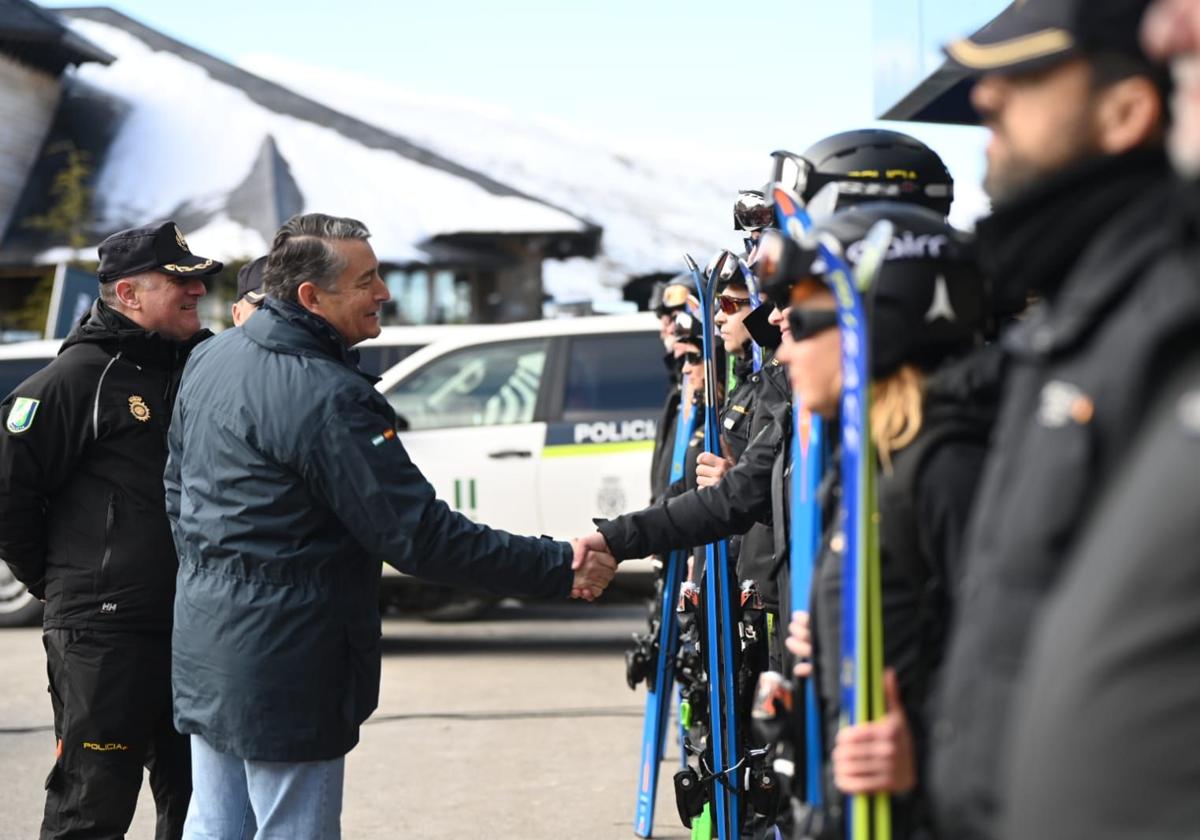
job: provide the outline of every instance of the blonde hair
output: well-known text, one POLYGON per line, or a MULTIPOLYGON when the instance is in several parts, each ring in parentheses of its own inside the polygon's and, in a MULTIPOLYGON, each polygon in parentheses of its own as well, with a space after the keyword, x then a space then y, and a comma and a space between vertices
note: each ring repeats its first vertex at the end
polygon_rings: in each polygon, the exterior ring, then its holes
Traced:
POLYGON ((870 432, 881 462, 887 472, 891 471, 891 455, 912 443, 921 429, 923 418, 923 400, 927 375, 913 365, 906 364, 888 377, 872 383, 872 403, 870 411, 870 432))

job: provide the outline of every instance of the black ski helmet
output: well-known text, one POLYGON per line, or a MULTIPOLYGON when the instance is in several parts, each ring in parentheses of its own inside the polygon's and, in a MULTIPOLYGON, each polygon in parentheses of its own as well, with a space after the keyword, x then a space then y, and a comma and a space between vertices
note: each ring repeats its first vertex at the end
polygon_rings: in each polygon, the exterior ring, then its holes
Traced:
POLYGON ((866 201, 891 200, 914 203, 934 210, 944 217, 948 215, 953 198, 953 179, 940 156, 920 140, 903 133, 882 129, 860 129, 832 135, 818 142, 799 155, 784 151, 775 152, 775 179, 808 202, 828 183, 838 184, 838 210, 866 201))
POLYGON ((673 315, 673 335, 677 341, 698 345, 702 345, 703 339, 703 328, 698 308, 689 305, 673 315))
MULTIPOLYGON (((907 362, 929 370, 946 358, 966 352, 978 344, 984 328, 987 312, 984 282, 973 260, 969 237, 949 225, 937 212, 918 205, 889 201, 864 203, 839 212, 814 228, 814 235, 830 234, 840 243, 844 256, 852 266, 857 263, 865 236, 878 221, 887 220, 894 224, 894 234, 888 251, 863 301, 869 323, 872 377, 883 378, 907 362)), ((814 253, 813 275, 824 270, 814 253)))

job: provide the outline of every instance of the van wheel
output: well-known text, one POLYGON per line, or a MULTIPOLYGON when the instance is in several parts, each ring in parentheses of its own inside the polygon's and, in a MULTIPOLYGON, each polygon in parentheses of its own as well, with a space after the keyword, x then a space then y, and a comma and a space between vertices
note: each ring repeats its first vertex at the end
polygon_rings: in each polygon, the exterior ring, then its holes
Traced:
POLYGON ((447 601, 440 605, 422 614, 422 618, 431 622, 462 622, 479 620, 486 616, 495 606, 499 602, 498 598, 492 596, 463 593, 451 593, 447 601))
POLYGON ((26 588, 12 574, 7 564, 0 562, 0 627, 36 626, 41 623, 43 604, 28 592, 26 588))

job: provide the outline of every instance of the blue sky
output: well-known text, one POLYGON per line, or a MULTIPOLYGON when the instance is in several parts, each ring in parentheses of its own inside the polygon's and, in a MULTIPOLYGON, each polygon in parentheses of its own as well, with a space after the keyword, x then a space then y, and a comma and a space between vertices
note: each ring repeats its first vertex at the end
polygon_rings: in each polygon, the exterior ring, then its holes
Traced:
MULTIPOLYGON (((755 6, 694 0, 534 0, 431 2, 364 0, 344 4, 273 0, 206 0, 200 4, 158 0, 109 0, 108 4, 194 46, 233 61, 265 53, 390 81, 413 92, 499 104, 519 113, 545 115, 636 147, 637 143, 707 145, 744 158, 747 177, 763 181, 772 148, 801 149, 830 132, 869 124, 874 119, 871 0, 804 0, 755 6)), ((889 10, 888 28, 936 43, 993 15, 1003 0, 925 0, 925 15, 915 13, 916 0, 880 0, 889 10)), ((982 147, 979 131, 910 128, 944 155, 961 184, 980 179, 982 147)), ((49 7, 79 3, 43 2, 49 7)))

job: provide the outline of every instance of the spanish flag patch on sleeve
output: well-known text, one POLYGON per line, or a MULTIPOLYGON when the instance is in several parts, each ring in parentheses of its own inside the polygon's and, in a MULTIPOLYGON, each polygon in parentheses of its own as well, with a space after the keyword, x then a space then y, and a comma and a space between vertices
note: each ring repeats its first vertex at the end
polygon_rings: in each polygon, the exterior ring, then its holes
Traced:
POLYGON ((382 445, 386 442, 396 438, 396 431, 390 427, 381 434, 374 437, 371 442, 373 446, 377 447, 382 445))

